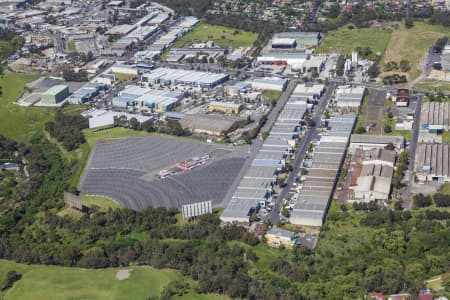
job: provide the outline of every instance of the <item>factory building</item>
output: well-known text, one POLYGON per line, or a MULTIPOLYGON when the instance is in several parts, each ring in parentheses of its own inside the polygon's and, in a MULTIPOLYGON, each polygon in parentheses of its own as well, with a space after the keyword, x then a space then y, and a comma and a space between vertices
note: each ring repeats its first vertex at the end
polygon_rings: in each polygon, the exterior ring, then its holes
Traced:
POLYGON ((48 89, 48 90, 41 94, 41 99, 42 103, 47 104, 56 104, 62 101, 67 98, 70 94, 68 86, 64 85, 57 85, 48 89))
POLYGON ((370 150, 375 148, 378 149, 384 149, 387 145, 392 144, 398 152, 403 151, 405 144, 405 140, 404 136, 371 135, 357 134, 352 134, 349 149, 351 152, 357 149, 366 150, 370 150))
POLYGON ((100 93, 100 91, 104 90, 106 89, 106 85, 102 83, 96 82, 98 83, 90 82, 85 85, 68 97, 68 102, 72 104, 82 104, 90 101, 100 93))
POLYGON ((102 73, 100 74, 92 80, 93 82, 98 83, 104 84, 108 86, 111 86, 116 83, 117 80, 115 75, 114 74, 102 73))
POLYGON ((268 52, 257 57, 257 64, 274 65, 288 65, 298 67, 302 65, 309 57, 309 55, 303 52, 296 52, 279 51, 275 52, 268 52))
POLYGON ((118 93, 118 97, 113 98, 111 101, 111 105, 114 107, 119 107, 124 108, 132 106, 146 107, 163 111, 169 111, 175 108, 180 102, 184 98, 184 93, 180 91, 160 90, 149 88, 145 88, 133 85, 131 85, 126 87, 118 93))
POLYGON ((250 83, 252 88, 258 90, 269 90, 284 91, 287 86, 289 80, 285 79, 276 77, 265 77, 263 78, 258 78, 254 79, 249 82, 250 83))
POLYGON ((147 121, 155 119, 154 117, 146 116, 139 114, 134 114, 123 112, 117 112, 101 109, 94 109, 89 110, 82 113, 83 116, 88 118, 89 124, 89 128, 95 128, 114 125, 114 119, 117 118, 124 117, 129 121, 134 117, 138 122, 141 125, 147 121))
POLYGON ((112 66, 110 70, 111 73, 124 74, 137 76, 138 74, 138 70, 135 66, 129 65, 120 64, 116 64, 112 66))
POLYGON ((218 111, 227 114, 239 114, 243 108, 243 104, 238 103, 226 102, 212 101, 208 106, 208 110, 211 112, 218 111))
POLYGON ((197 71, 162 68, 157 68, 157 69, 141 76, 141 82, 149 84, 157 84, 169 86, 170 85, 178 85, 209 89, 209 88, 213 88, 221 83, 226 82, 229 78, 229 74, 219 73, 210 73, 197 71))
POLYGON ((450 159, 450 144, 434 144, 424 143, 422 144, 418 144, 417 147, 415 162, 415 169, 416 175, 420 183, 435 182, 450 182, 450 167, 449 163, 450 159))
POLYGON ((345 155, 348 142, 356 120, 356 116, 352 115, 343 115, 329 121, 329 127, 327 130, 327 135, 322 136, 319 143, 314 152, 312 164, 301 185, 301 189, 290 216, 290 221, 292 224, 317 227, 322 226, 333 194, 337 178, 339 174, 345 155))
POLYGON ((335 99, 335 103, 336 107, 344 108, 359 108, 360 105, 364 96, 365 88, 363 87, 340 86, 339 86, 336 91, 335 99))
POLYGON ((282 246, 286 248, 290 248, 294 245, 297 240, 295 236, 295 233, 290 231, 273 227, 266 233, 265 237, 268 245, 272 246, 273 247, 277 247, 277 248, 282 246))
POLYGON ((324 91, 325 88, 323 84, 311 84, 308 83, 304 84, 298 84, 293 93, 292 98, 297 99, 299 100, 304 99, 308 100, 305 102, 310 103, 319 99, 322 95, 324 91))
POLYGON ((307 60, 312 49, 318 45, 321 39, 320 33, 314 32, 284 32, 275 34, 273 38, 261 52, 261 55, 257 57, 257 64, 282 65, 288 65, 295 69, 300 69, 303 63, 307 60))
POLYGON ((391 190, 391 185, 396 155, 394 151, 383 149, 371 149, 373 150, 361 151, 362 153, 358 156, 352 177, 352 187, 350 187, 350 191, 354 191, 349 200, 350 202, 354 201, 357 202, 384 201, 388 201, 391 190))

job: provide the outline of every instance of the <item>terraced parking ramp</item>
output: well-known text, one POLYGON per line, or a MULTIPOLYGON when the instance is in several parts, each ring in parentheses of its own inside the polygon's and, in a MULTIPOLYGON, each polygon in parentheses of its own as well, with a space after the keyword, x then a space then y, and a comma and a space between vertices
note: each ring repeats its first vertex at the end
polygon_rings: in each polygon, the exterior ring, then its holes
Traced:
POLYGON ((100 141, 94 148, 80 186, 80 193, 106 196, 114 199, 124 207, 136 210, 142 209, 148 206, 179 207, 184 204, 195 202, 211 200, 215 205, 222 201, 246 159, 235 154, 232 149, 228 149, 215 145, 175 138, 145 137, 131 137, 122 139, 111 139, 100 141), (178 162, 200 156, 210 154, 210 159, 207 164, 197 169, 163 179, 157 179, 158 172, 178 162))

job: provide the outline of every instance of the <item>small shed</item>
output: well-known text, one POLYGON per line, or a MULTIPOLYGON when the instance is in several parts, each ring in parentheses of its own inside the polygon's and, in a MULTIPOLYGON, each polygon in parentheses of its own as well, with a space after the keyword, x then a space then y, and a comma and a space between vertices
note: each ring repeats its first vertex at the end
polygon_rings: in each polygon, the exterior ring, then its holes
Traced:
POLYGON ((64 192, 64 200, 65 204, 69 206, 71 208, 79 211, 83 211, 83 207, 82 202, 80 197, 74 194, 68 192, 64 192))

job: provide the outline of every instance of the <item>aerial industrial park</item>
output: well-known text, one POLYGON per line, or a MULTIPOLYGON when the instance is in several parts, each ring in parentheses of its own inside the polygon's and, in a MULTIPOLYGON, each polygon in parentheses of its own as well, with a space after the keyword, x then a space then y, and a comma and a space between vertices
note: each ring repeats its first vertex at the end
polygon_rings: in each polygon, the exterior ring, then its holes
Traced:
POLYGON ((445 300, 450 296, 449 242, 450 194, 450 47, 449 1, 296 1, 113 0, 109 1, 0 0, 0 237, 0 299, 431 299, 445 300), (86 272, 79 289, 68 282, 80 278, 79 271, 86 272))

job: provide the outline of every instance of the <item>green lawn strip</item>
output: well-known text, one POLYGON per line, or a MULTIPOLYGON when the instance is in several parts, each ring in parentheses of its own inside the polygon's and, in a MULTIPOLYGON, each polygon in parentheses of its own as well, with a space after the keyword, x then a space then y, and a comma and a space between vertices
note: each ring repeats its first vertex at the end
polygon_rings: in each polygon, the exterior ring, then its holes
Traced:
POLYGON ((269 103, 276 103, 280 97, 281 97, 282 93, 281 91, 273 90, 264 90, 262 93, 262 95, 265 101, 269 103))
POLYGON ((442 81, 423 81, 416 85, 415 88, 422 90, 428 91, 441 92, 450 92, 450 82, 442 81))
POLYGON ((90 195, 81 195, 82 202, 84 206, 91 207, 94 205, 100 207, 102 211, 103 210, 108 210, 109 208, 113 209, 118 208, 120 208, 120 205, 114 200, 104 196, 90 195))

